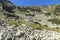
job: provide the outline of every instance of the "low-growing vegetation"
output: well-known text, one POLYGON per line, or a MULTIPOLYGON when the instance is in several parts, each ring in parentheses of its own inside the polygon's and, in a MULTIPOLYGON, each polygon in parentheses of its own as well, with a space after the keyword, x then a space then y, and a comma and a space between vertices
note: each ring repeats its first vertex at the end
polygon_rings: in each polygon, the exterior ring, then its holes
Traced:
POLYGON ((56 32, 60 32, 60 28, 51 28, 44 25, 32 23, 31 21, 30 26, 31 27, 35 28, 34 29, 42 30, 46 29, 45 30, 55 31, 56 32))
POLYGON ((52 22, 54 24, 60 24, 60 19, 54 18, 56 19, 49 19, 48 21, 52 22))

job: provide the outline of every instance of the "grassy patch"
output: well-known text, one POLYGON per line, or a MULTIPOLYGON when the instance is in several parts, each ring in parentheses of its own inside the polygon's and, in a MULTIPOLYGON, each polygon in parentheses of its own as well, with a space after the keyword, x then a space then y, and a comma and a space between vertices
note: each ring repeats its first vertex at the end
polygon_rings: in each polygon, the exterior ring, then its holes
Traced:
POLYGON ((47 30, 58 32, 60 32, 60 28, 56 29, 58 28, 52 28, 44 26, 38 24, 32 23, 30 23, 30 27, 33 27, 35 29, 42 30, 46 29, 47 30))
POLYGON ((12 25, 14 24, 15 26, 16 22, 13 20, 9 20, 8 23, 12 25))
POLYGON ((49 13, 45 13, 45 15, 52 15, 49 13))
POLYGON ((54 19, 51 19, 47 20, 55 24, 60 24, 60 19, 56 19, 58 18, 54 19))
POLYGON ((35 29, 43 30, 44 29, 41 25, 33 23, 29 23, 31 24, 29 25, 35 29))
POLYGON ((15 24, 13 25, 17 25, 22 26, 20 25, 25 24, 25 21, 23 20, 16 21, 12 20, 11 20, 7 21, 7 22, 12 25, 15 24))
POLYGON ((46 30, 55 31, 56 32, 60 32, 60 27, 59 29, 55 28, 45 27, 46 30))

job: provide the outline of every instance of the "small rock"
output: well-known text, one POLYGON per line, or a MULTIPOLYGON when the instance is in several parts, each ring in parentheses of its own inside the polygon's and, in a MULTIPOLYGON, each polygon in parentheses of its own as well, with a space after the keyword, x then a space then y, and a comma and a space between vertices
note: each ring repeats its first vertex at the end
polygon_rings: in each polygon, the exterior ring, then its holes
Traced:
POLYGON ((24 24, 22 24, 22 26, 27 26, 24 24))
POLYGON ((20 38, 21 37, 24 35, 24 32, 19 30, 18 31, 16 34, 16 36, 20 38))

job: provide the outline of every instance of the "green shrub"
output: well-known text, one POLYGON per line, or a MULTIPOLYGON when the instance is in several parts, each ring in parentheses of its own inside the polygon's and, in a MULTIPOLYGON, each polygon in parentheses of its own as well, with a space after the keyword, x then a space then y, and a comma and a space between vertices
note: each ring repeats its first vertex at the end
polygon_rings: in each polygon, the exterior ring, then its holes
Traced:
POLYGON ((17 23, 13 20, 9 20, 8 23, 12 25, 15 25, 17 23))

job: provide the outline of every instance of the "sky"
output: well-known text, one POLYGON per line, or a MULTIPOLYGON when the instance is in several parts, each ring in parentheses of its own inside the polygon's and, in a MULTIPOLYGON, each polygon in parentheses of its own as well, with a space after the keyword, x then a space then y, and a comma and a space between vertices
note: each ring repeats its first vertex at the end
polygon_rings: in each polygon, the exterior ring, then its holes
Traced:
POLYGON ((10 0, 11 2, 18 6, 35 6, 46 5, 56 4, 60 4, 60 0, 10 0))

